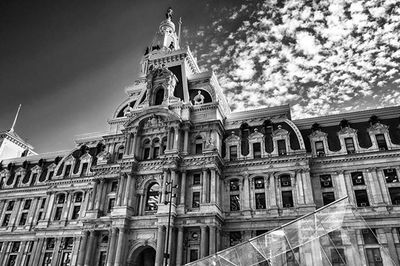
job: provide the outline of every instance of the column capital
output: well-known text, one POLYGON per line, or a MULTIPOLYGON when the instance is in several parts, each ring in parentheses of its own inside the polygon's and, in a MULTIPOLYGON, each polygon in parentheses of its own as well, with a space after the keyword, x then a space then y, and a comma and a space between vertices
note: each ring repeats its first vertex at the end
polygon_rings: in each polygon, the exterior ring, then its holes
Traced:
POLYGON ((371 173, 375 171, 376 173, 377 168, 375 167, 370 167, 366 169, 367 171, 367 172, 371 173))
POLYGON ((341 170, 343 169, 339 170, 338 170, 334 172, 336 175, 343 174, 345 173, 345 170, 341 170))

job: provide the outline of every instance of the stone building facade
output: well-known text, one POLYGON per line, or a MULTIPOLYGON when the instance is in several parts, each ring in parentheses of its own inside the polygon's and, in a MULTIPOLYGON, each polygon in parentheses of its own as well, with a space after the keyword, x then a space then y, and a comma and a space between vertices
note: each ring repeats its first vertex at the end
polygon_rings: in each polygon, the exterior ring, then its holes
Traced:
POLYGON ((399 263, 400 247, 400 107, 394 107, 292 121, 289 105, 238 112, 231 111, 214 74, 200 70, 189 48, 180 47, 179 34, 168 12, 153 41, 140 62, 142 71, 134 86, 126 90, 126 100, 118 106, 109 123, 109 132, 83 135, 76 139, 77 146, 74 150, 3 159, 0 170, 0 265, 164 265, 164 253, 169 253, 169 265, 182 265, 263 233, 345 196, 375 231, 373 236, 361 228, 353 231, 367 265, 382 265, 378 240, 399 263), (168 225, 169 201, 171 202, 170 231, 168 225))

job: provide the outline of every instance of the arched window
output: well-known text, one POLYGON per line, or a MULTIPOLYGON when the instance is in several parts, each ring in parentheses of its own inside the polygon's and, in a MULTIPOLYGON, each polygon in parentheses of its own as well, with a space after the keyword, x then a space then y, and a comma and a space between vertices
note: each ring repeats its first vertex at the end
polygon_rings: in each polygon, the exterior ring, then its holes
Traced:
POLYGON ((153 159, 157 159, 159 157, 160 153, 160 145, 161 147, 160 140, 157 138, 156 137, 153 141, 153 152, 152 157, 153 159))
POLYGON ((118 149, 117 154, 117 160, 121 160, 123 158, 124 150, 124 146, 120 146, 118 149))
POLYGON ((143 143, 143 155, 142 159, 145 160, 151 159, 150 158, 150 152, 151 144, 150 139, 145 139, 143 143))
POLYGON ((203 146, 203 140, 201 136, 197 136, 195 140, 195 154, 202 154, 203 146))
POLYGON ((159 197, 160 187, 158 183, 152 183, 149 187, 147 191, 146 200, 145 210, 148 211, 156 211, 158 208, 157 203, 158 205, 159 199, 159 197))

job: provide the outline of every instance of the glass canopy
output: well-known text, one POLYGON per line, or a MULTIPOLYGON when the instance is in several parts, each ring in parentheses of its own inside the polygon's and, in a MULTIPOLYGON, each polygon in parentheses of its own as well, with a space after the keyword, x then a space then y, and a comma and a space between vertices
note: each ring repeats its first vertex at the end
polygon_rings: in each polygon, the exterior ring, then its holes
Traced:
POLYGON ((343 198, 275 229, 240 244, 186 265, 195 266, 249 266, 253 265, 266 266, 308 266, 313 265, 317 266, 372 265, 396 265, 389 256, 388 250, 379 243, 374 230, 369 227, 365 221, 349 204, 347 198, 343 198), (356 232, 360 232, 364 239, 364 243, 368 243, 370 248, 365 248, 365 256, 359 254, 364 252, 357 239, 356 232))

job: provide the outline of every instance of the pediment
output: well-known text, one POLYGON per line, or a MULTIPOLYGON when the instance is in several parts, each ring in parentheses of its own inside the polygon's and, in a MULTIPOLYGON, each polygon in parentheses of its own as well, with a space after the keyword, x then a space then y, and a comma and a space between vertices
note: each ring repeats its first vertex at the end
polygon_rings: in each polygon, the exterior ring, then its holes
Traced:
POLYGON ((278 129, 272 132, 272 136, 286 136, 289 134, 289 130, 288 132, 287 130, 282 128, 281 125, 278 125, 278 129))
POLYGON ((2 169, 4 170, 0 171, 0 176, 2 177, 6 176, 11 172, 7 169, 2 169))
POLYGON ((257 131, 259 130, 256 128, 253 133, 249 135, 248 139, 251 140, 257 140, 265 138, 263 137, 265 136, 261 133, 257 131))
POLYGON ((370 126, 367 130, 367 132, 375 132, 380 133, 387 132, 389 128, 389 126, 382 124, 379 122, 377 123, 376 123, 370 126))
POLYGON ((67 156, 64 161, 66 163, 71 163, 75 161, 75 159, 72 154, 71 154, 67 156))
POLYGON ((20 167, 16 169, 15 172, 17 173, 21 173, 27 171, 22 167, 20 167))
POLYGON ((341 129, 338 133, 340 135, 353 134, 357 134, 357 130, 349 127, 345 127, 341 129))
POLYGON ((42 168, 40 166, 36 165, 30 170, 33 172, 37 172, 41 170, 42 168))
POLYGON ((313 132, 309 135, 309 138, 325 138, 327 137, 327 133, 321 131, 321 130, 317 130, 313 132))
POLYGON ((110 153, 107 151, 103 151, 97 155, 97 158, 100 160, 107 160, 111 158, 111 153, 110 153))
POLYGON ((226 138, 225 142, 228 143, 238 142, 240 141, 240 137, 234 134, 233 130, 230 136, 226 138))
POLYGON ((89 160, 93 157, 87 152, 81 156, 80 159, 80 160, 84 161, 85 160, 89 160))

